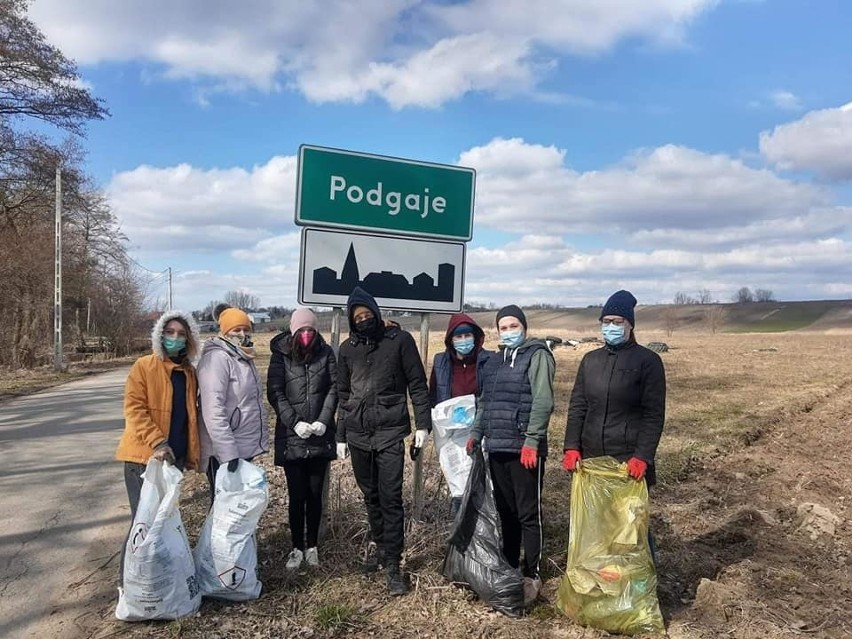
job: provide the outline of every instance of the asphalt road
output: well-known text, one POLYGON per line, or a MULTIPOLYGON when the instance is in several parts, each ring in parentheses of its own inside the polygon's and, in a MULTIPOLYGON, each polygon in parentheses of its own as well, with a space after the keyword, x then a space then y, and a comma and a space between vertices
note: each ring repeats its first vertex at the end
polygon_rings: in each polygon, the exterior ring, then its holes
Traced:
POLYGON ((93 623, 99 623, 115 604, 119 551, 130 522, 121 464, 112 460, 123 427, 122 400, 126 368, 72 382, 37 394, 0 403, 0 637, 12 638, 88 636, 93 623))

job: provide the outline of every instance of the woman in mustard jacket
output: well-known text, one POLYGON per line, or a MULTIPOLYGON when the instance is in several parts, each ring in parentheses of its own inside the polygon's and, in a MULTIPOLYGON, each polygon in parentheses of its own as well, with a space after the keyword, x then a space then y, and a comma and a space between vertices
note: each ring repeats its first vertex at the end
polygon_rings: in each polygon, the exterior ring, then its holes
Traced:
MULTIPOLYGON (((194 365, 199 355, 199 329, 191 315, 176 311, 168 311, 162 315, 153 328, 151 336, 152 353, 139 358, 134 364, 126 381, 124 403, 125 427, 116 454, 116 459, 124 462, 124 476, 131 512, 131 526, 137 510, 143 481, 142 474, 150 457, 174 464, 179 469, 198 470, 200 451, 197 417, 197 379, 194 365)), ((123 576, 124 551, 122 550, 121 572, 123 576)))

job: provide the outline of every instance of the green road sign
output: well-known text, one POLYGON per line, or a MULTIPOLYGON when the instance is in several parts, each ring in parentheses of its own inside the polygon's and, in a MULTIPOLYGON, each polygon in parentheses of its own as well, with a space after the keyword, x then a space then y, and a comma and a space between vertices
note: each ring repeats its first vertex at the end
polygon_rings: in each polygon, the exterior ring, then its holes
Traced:
POLYGON ((299 155, 295 221, 297 225, 357 229, 398 235, 436 237, 457 240, 470 240, 472 236, 475 183, 474 169, 305 145, 301 145, 299 155))

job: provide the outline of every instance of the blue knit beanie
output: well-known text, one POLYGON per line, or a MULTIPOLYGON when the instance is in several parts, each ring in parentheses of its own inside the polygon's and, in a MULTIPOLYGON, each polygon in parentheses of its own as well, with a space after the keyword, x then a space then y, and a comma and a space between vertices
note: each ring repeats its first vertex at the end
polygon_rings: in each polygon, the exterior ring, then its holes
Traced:
POLYGON ((611 295, 603 307, 599 321, 605 316, 612 315, 623 317, 635 328, 635 319, 634 308, 637 303, 636 299, 628 290, 620 290, 611 295))
POLYGON ((455 328, 452 333, 452 336, 468 333, 474 333, 473 328, 470 324, 462 323, 455 328))

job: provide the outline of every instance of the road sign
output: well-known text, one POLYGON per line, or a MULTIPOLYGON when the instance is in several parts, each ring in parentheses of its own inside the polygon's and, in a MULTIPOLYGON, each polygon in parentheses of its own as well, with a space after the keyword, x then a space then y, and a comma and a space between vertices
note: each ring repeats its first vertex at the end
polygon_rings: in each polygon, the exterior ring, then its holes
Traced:
POLYGON ((345 306, 348 296, 356 285, 373 294, 381 308, 425 312, 458 312, 462 310, 465 260, 465 245, 461 243, 308 228, 302 229, 298 300, 301 305, 345 306))
POLYGON ((472 239, 475 181, 474 169, 305 145, 301 145, 299 152, 295 221, 296 225, 354 229, 408 236, 432 237, 464 241, 472 239))

